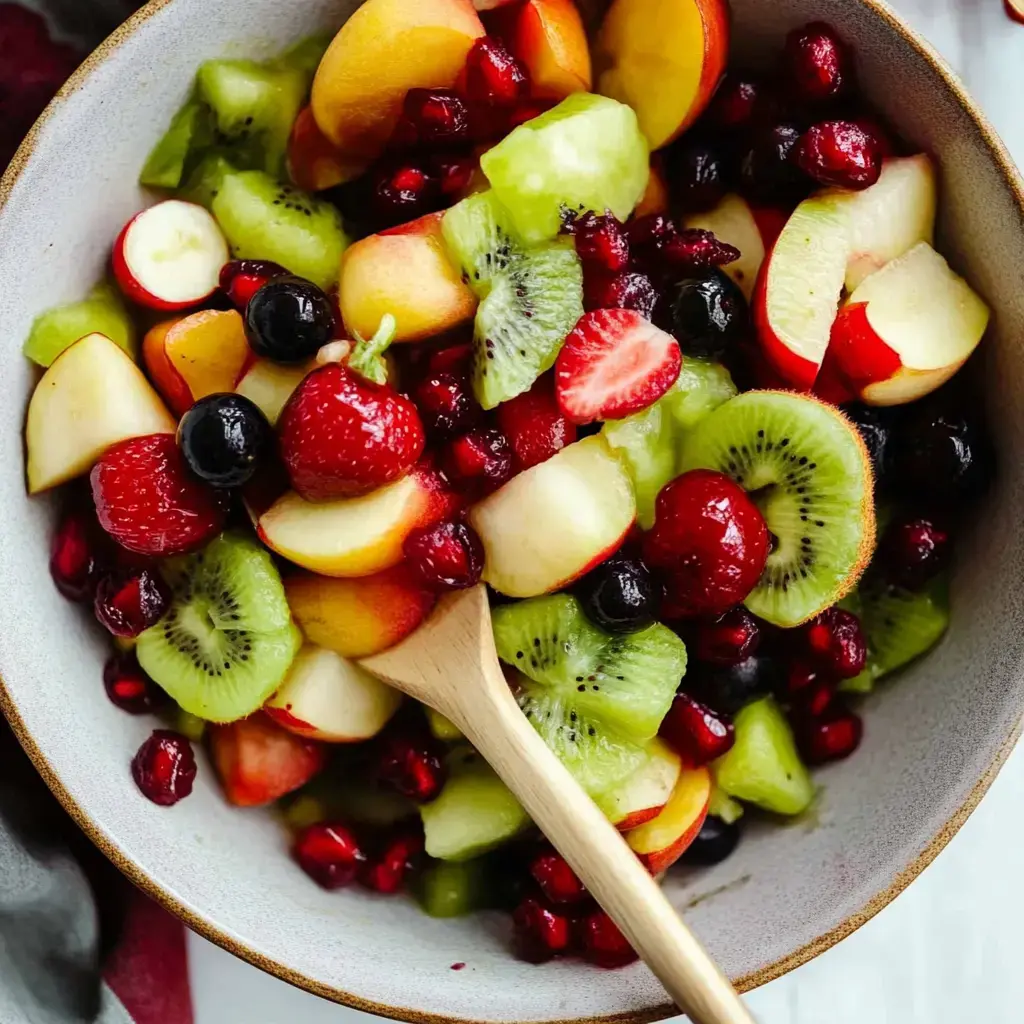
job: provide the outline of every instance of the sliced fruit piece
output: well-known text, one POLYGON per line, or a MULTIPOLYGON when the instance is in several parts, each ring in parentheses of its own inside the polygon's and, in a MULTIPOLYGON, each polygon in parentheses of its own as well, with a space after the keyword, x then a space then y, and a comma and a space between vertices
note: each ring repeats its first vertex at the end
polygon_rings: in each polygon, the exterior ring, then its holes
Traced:
POLYGON ((615 309, 585 313, 568 336, 558 356, 555 367, 556 395, 563 414, 573 423, 584 424, 597 420, 616 419, 647 408, 664 395, 678 378, 682 362, 678 341, 633 310, 615 309))
POLYGON ((137 353, 136 334, 132 320, 119 293, 105 281, 93 288, 85 299, 50 309, 36 317, 23 348, 25 357, 45 368, 50 366, 58 356, 79 339, 91 334, 101 334, 113 341, 134 359, 137 353))
POLYGON ((463 747, 449 757, 449 778, 437 799, 419 808, 424 826, 426 852, 432 857, 449 861, 464 861, 480 855, 513 838, 530 824, 530 819, 520 803, 478 753, 463 747))
POLYGON ((861 400, 871 405, 898 405, 919 399, 949 380, 971 355, 986 331, 991 313, 985 303, 928 243, 922 242, 862 282, 840 312, 832 328, 830 350, 840 370, 861 400))
POLYGON ((309 573, 296 574, 286 579, 285 586, 292 613, 309 641, 349 658, 369 657, 393 646, 418 627, 434 606, 435 598, 431 592, 416 584, 403 564, 376 574, 355 579, 330 578, 309 573))
POLYGON ((323 191, 351 181, 367 170, 371 162, 368 158, 351 157, 338 148, 321 132, 310 107, 306 107, 301 111, 294 124, 288 144, 287 163, 289 178, 301 189, 308 192, 323 191))
POLYGON ((442 488, 434 475, 428 472, 415 471, 395 482, 364 496, 321 503, 308 503, 293 491, 279 498, 258 520, 258 533, 263 542, 275 552, 303 567, 328 576, 349 577, 368 576, 397 564, 403 559, 402 546, 410 531, 447 517, 456 505, 451 495, 442 488))
POLYGON ((431 733, 435 738, 448 743, 459 742, 465 738, 462 732, 456 725, 443 715, 429 707, 424 707, 431 733))
POLYGON ((711 231, 719 241, 735 247, 740 253, 739 258, 722 267, 723 272, 733 279, 749 302, 753 295, 759 271, 765 256, 767 242, 763 238, 758 223, 750 206, 741 196, 731 193, 726 196, 711 210, 689 215, 683 223, 686 229, 701 229, 711 231))
POLYGON ((29 404, 25 432, 28 489, 34 494, 88 472, 104 452, 115 443, 130 438, 175 430, 175 423, 152 386, 124 350, 102 334, 90 334, 71 345, 52 364, 37 385, 29 404))
POLYGON ((416 897, 420 905, 428 915, 438 918, 451 918, 465 915, 486 905, 488 892, 487 866, 483 860, 476 859, 464 862, 434 861, 427 865, 416 881, 416 897))
POLYGON ((743 805, 731 797, 715 783, 713 786, 708 806, 708 816, 719 818, 727 825, 733 825, 744 813, 743 805))
POLYGON ((471 510, 470 519, 485 547, 484 581, 511 597, 529 597, 559 589, 588 571, 618 547, 635 519, 635 501, 627 474, 604 440, 593 436, 566 447, 549 460, 518 475, 471 510))
POLYGON ((658 815, 646 823, 627 832, 625 838, 629 846, 653 875, 660 874, 678 860, 697 836, 706 817, 712 788, 711 774, 706 767, 682 770, 667 802, 658 815))
POLYGON ((308 364, 301 366, 282 365, 266 359, 256 358, 244 372, 233 389, 239 394, 250 399, 259 407, 272 425, 276 424, 288 400, 306 376, 316 366, 308 364))
POLYGON ((868 668, 872 679, 878 679, 903 666, 930 650, 943 636, 949 624, 948 580, 941 576, 932 582, 925 590, 915 593, 887 586, 878 579, 868 579, 860 590, 862 624, 868 641, 868 668))
POLYGON ((208 112, 200 101, 191 98, 176 114, 168 128, 149 155, 139 178, 140 184, 154 188, 176 189, 181 185, 187 161, 195 142, 206 137, 209 133, 208 112))
POLYGON ((313 82, 311 106, 320 129, 337 146, 347 153, 374 158, 382 152, 398 121, 406 93, 413 88, 450 88, 455 84, 474 39, 484 35, 484 29, 469 0, 368 0, 349 17, 327 50, 313 82))
POLYGON ((372 337, 384 315, 391 314, 396 320, 395 342, 416 341, 442 333, 472 318, 478 305, 475 295, 463 281, 458 269, 449 259, 444 246, 441 227, 443 214, 435 213, 360 240, 347 249, 342 259, 339 292, 340 307, 346 328, 352 336, 372 337))
POLYGON ((538 242, 558 235, 565 210, 603 214, 607 209, 624 222, 644 194, 649 175, 649 152, 633 109, 614 100, 588 93, 575 93, 550 110, 521 125, 481 157, 481 165, 498 199, 509 211, 518 234, 527 242, 538 242))
POLYGON ((633 829, 657 817, 670 798, 682 771, 682 765, 679 757, 668 745, 658 739, 652 739, 646 746, 647 759, 625 780, 601 798, 600 805, 611 822, 624 832, 633 829))
POLYGON ((180 319, 159 323, 146 333, 143 343, 143 360, 150 377, 173 411, 180 416, 198 400, 212 394, 232 391, 252 355, 246 338, 241 314, 233 310, 204 310, 180 319))
POLYGON ((753 613, 781 627, 797 626, 835 603, 855 587, 875 547, 875 522, 870 461, 858 430, 836 408, 813 398, 789 392, 756 391, 737 396, 704 418, 684 440, 680 469, 708 468, 727 474, 748 491, 759 508, 775 541, 760 581, 744 602, 753 613))
POLYGON ((210 210, 223 182, 227 176, 238 173, 239 169, 232 164, 222 152, 214 151, 204 156, 190 173, 178 193, 178 197, 184 201, 194 203, 210 210))
POLYGON ((665 177, 663 160, 659 154, 652 154, 650 162, 650 172, 647 186, 639 202, 633 212, 634 217, 638 218, 658 214, 664 214, 668 213, 670 200, 668 187, 665 177))
POLYGON ((553 365, 562 343, 583 312, 582 297, 582 269, 570 239, 560 239, 546 245, 526 246, 518 241, 509 215, 492 190, 470 196, 445 213, 442 224, 443 237, 453 261, 480 300, 475 320, 473 374, 474 391, 480 404, 487 410, 528 390, 539 376, 553 365))
POLYGON ((251 807, 268 805, 304 785, 321 771, 326 761, 326 748, 310 740, 300 738, 274 724, 264 713, 258 713, 240 721, 212 727, 209 731, 211 755, 228 802, 236 806, 251 807))
POLYGON ((212 202, 212 210, 229 243, 233 258, 268 260, 280 264, 296 275, 308 279, 327 291, 337 282, 341 256, 348 243, 337 208, 326 202, 318 200, 259 171, 227 173, 220 182, 212 202))
POLYGON ((381 731, 401 704, 401 695, 353 662, 332 651, 307 643, 296 655, 284 683, 266 702, 263 709, 277 724, 295 734, 326 742, 351 743, 369 739, 381 731))
POLYGON ((186 711, 212 722, 230 722, 252 713, 282 684, 303 639, 292 622, 283 586, 269 553, 252 538, 226 533, 196 554, 162 563, 162 572, 173 593, 171 606, 162 621, 141 635, 136 648, 139 664, 186 711))
POLYGON ((652 149, 660 149, 693 123, 708 104, 724 72, 729 50, 729 11, 723 0, 615 0, 606 14, 599 33, 594 56, 598 90, 633 106, 652 149))
POLYGON ((115 243, 113 253, 113 273, 120 287, 127 297, 145 307, 165 311, 179 310, 197 305, 214 293, 218 286, 221 269, 228 260, 228 245, 217 222, 202 206, 177 200, 166 200, 136 215, 124 228, 115 243))

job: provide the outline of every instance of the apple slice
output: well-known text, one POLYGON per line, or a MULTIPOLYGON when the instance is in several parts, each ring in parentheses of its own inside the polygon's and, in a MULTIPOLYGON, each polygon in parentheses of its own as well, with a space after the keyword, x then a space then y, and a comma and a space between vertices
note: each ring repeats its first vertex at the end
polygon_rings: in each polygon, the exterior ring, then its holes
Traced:
POLYGON ((943 384, 960 368, 981 341, 991 315, 987 306, 928 243, 922 242, 866 279, 853 293, 833 326, 829 353, 862 400, 871 405, 896 405, 916 400, 943 384))
POLYGON ((806 391, 812 387, 825 354, 843 286, 851 243, 850 214, 852 193, 838 191, 810 198, 799 204, 780 234, 762 267, 753 297, 753 318, 761 350, 770 364, 789 384, 806 391))
POLYGON ((272 425, 276 424, 285 405, 292 394, 308 373, 315 367, 315 363, 302 366, 288 366, 274 363, 266 359, 257 358, 246 369, 234 389, 239 394, 250 399, 259 407, 272 425))
POLYGON ((653 875, 657 875, 666 870, 679 859, 699 833, 706 817, 712 789, 712 777, 706 766, 682 771, 667 803, 658 815, 646 823, 625 833, 626 842, 653 875))
POLYGON ((331 651, 307 643, 298 653, 281 688, 267 700, 264 710, 277 724, 297 735, 326 742, 349 743, 367 740, 379 733, 401 704, 401 695, 353 662, 331 651))
POLYGON ((150 383, 132 359, 114 342, 103 335, 93 333, 77 341, 60 354, 40 380, 30 400, 25 430, 28 489, 34 494, 88 472, 109 447, 128 438, 175 431, 176 424, 150 383))
POLYGON ((727 194, 712 210, 690 215, 684 222, 684 227, 711 231, 721 241, 737 248, 740 252, 740 258, 723 267, 724 272, 733 279, 749 301, 752 297, 760 268, 764 259, 766 248, 758 222, 749 204, 741 197, 735 194, 727 194))
POLYGON ((482 539, 485 551, 484 580, 503 594, 514 597, 532 597, 562 588, 597 564, 618 547, 634 521, 637 506, 627 473, 602 436, 596 435, 567 446, 550 459, 516 476, 470 511, 470 521, 482 539))
POLYGON ((214 217, 203 207, 178 200, 167 200, 137 214, 124 228, 115 243, 113 254, 113 269, 116 280, 127 297, 148 308, 165 311, 179 310, 194 306, 211 296, 218 288, 220 271, 229 258, 228 244, 214 217))
POLYGON ((682 764, 678 755, 664 742, 656 738, 647 743, 648 759, 631 775, 600 800, 600 804, 611 822, 623 831, 629 831, 657 817, 670 798, 682 771, 682 764))

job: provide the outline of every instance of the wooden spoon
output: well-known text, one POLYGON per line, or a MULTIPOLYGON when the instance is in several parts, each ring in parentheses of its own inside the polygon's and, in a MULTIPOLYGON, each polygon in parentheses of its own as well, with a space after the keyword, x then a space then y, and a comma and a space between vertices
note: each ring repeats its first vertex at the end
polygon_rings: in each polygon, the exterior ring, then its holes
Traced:
POLYGON ((429 620, 400 645, 361 662, 372 674, 448 717, 488 761, 656 975, 679 1007, 697 1024, 753 1024, 753 1019, 728 981, 665 898, 661 890, 614 827, 580 787, 521 712, 498 664, 485 587, 479 586, 444 599, 429 620))

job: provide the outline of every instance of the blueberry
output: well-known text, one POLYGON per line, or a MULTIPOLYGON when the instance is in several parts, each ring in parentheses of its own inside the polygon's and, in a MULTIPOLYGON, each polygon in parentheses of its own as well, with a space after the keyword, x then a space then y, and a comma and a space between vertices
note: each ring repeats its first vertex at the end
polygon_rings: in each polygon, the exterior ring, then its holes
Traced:
POLYGON ((316 355, 318 350, 333 339, 335 331, 335 318, 331 302, 321 289, 309 281, 289 276, 270 280, 253 295, 246 308, 245 327, 250 347, 258 355, 278 363, 289 364, 302 363, 316 355))
POLYGON ((193 473, 214 487, 229 488, 241 486, 250 479, 272 444, 272 428, 262 411, 250 399, 234 394, 214 394, 198 400, 183 416, 178 429, 178 441, 185 459, 193 473))
POLYGON ((741 161, 740 178, 743 190, 755 199, 770 203, 779 202, 787 204, 800 199, 810 189, 811 181, 796 164, 792 158, 793 151, 802 134, 801 129, 794 124, 784 122, 759 130, 741 161))
POLYGON ((687 691, 714 710, 732 716, 747 704, 769 693, 778 691, 783 684, 783 673, 777 661, 768 655, 757 654, 733 666, 716 666, 698 663, 689 670, 686 677, 687 691))
POLYGON ((719 358, 739 345, 748 333, 749 318, 746 300, 737 285, 725 274, 719 270, 713 270, 696 277, 688 277, 678 281, 670 287, 668 296, 671 310, 672 332, 678 340, 684 355, 708 358, 719 358))
POLYGON ((692 866, 712 866, 724 860, 734 851, 740 840, 740 828, 736 822, 729 824, 720 818, 708 815, 697 836, 682 856, 681 863, 692 866))
POLYGON ((653 622, 655 615, 655 591, 648 568, 638 559, 619 557, 604 562, 582 579, 577 587, 577 593, 585 614, 594 624, 610 633, 628 633, 644 628, 653 622))
POLYGON ((711 209, 722 199, 728 188, 724 155, 715 144, 700 136, 688 136, 668 149, 666 156, 670 189, 684 211, 701 211, 711 209))
POLYGON ((886 452, 893 429, 893 415, 884 410, 857 403, 851 403, 843 406, 842 410, 857 428, 867 449, 878 488, 883 490, 883 478, 886 466, 886 452))

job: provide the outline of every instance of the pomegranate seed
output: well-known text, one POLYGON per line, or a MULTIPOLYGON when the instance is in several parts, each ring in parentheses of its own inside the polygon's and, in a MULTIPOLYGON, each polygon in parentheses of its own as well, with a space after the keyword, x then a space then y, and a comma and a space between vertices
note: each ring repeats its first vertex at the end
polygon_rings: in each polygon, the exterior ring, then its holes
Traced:
POLYGON ((161 619, 166 611, 171 595, 168 587, 156 570, 146 568, 125 572, 113 573, 103 578, 97 588, 94 604, 95 617, 113 635, 126 638, 136 637, 161 619))
POLYGON ((687 767, 694 768, 702 766, 726 753, 734 745, 735 733, 733 723, 726 717, 698 702, 685 693, 680 693, 675 698, 658 732, 677 752, 687 767))
POLYGON ((93 600, 100 570, 96 549, 100 539, 98 524, 92 514, 81 510, 72 510, 65 515, 53 538, 51 546, 50 573, 59 592, 69 600, 83 603, 93 600))
POLYGON ((424 839, 422 834, 412 834, 394 839, 385 848, 379 858, 368 860, 358 867, 358 880, 364 887, 382 894, 394 894, 401 890, 409 872, 415 868, 418 857, 423 851, 424 839))
POLYGON ((618 927, 604 911, 596 909, 578 922, 579 943, 583 958, 588 962, 601 967, 611 969, 625 966, 638 960, 638 956, 618 927))
POLYGON ((761 641, 761 629, 753 615, 740 604, 718 617, 702 622, 698 627, 696 642, 696 657, 701 661, 724 666, 736 665, 756 653, 761 641))
POLYGON ((835 686, 833 681, 818 674, 811 681, 808 685, 798 691, 794 703, 794 710, 799 718, 816 719, 825 714, 830 708, 835 697, 835 686))
POLYGON ((821 22, 814 22, 793 31, 788 35, 782 56, 783 75, 794 97, 800 101, 815 104, 831 100, 841 95, 846 89, 852 76, 852 60, 846 48, 829 25, 821 22))
POLYGON ((553 107, 556 101, 542 98, 532 98, 517 104, 507 115, 507 130, 509 131, 518 126, 541 115, 553 107))
POLYGON ((853 120, 864 132, 875 140, 877 150, 880 158, 885 159, 895 155, 896 149, 888 130, 878 119, 869 115, 860 115, 853 120))
POLYGON ((740 251, 733 246, 718 240, 712 232, 702 229, 687 229, 670 236, 664 242, 661 249, 665 259, 673 265, 693 269, 705 269, 726 265, 740 258, 740 251))
POLYGON ((436 438, 446 439, 469 430, 475 426, 482 416, 482 410, 472 394, 466 378, 451 372, 441 372, 427 377, 416 387, 413 398, 418 408, 425 428, 436 438))
POLYGON ((795 695, 813 687, 825 678, 825 674, 813 663, 803 658, 794 658, 787 668, 786 682, 787 694, 795 695))
POLYGON ((516 955, 521 959, 533 963, 542 963, 570 951, 572 939, 571 921, 565 916, 545 906, 535 898, 527 898, 520 903, 513 913, 514 937, 516 955))
POLYGON ((839 679, 853 678, 863 670, 866 660, 866 642, 857 616, 843 609, 833 607, 815 618, 805 629, 805 637, 807 648, 812 659, 823 668, 839 679))
POLYGON ((804 172, 821 184, 857 190, 867 188, 879 179, 882 164, 881 149, 876 139, 860 124, 850 121, 833 120, 816 123, 803 135, 793 151, 793 159, 804 172))
POLYGON ((465 141, 470 138, 470 124, 469 111, 464 100, 450 90, 437 89, 413 88, 406 93, 403 108, 403 116, 412 126, 419 142, 433 145, 465 141))
POLYGON ((528 92, 528 81, 524 69, 499 40, 485 35, 475 41, 469 51, 466 62, 466 93, 472 101, 501 105, 513 105, 528 92))
POLYGON ((574 220, 567 227, 567 231, 574 235, 576 252, 584 264, 590 264, 608 274, 618 274, 629 266, 629 245, 620 222, 609 213, 603 216, 588 213, 574 220))
POLYGON ((651 280, 646 274, 634 271, 628 271, 611 277, 591 272, 585 275, 584 286, 584 299, 585 307, 588 311, 619 308, 635 310, 647 319, 652 319, 660 297, 651 280))
POLYGON ((171 806, 191 793, 197 769, 195 758, 189 741, 182 734, 169 730, 157 729, 140 747, 131 764, 133 777, 140 791, 151 801, 162 806, 171 806))
POLYGON ((125 652, 113 655, 105 664, 103 675, 104 686, 108 697, 113 704, 122 710, 133 715, 149 712, 167 703, 167 696, 146 674, 139 665, 134 652, 125 652))
POLYGON ((378 222, 386 226, 396 225, 416 218, 431 211, 435 206, 440 191, 438 183, 421 168, 412 164, 386 165, 378 170, 371 184, 371 207, 378 222))
POLYGON ((587 890, 561 855, 550 849, 534 858, 529 867, 530 874, 537 883, 546 899, 555 904, 570 904, 582 902, 590 897, 587 890))
POLYGON ((950 534, 946 528, 930 518, 913 517, 895 520, 887 527, 879 549, 879 559, 886 580, 896 586, 911 590, 919 590, 948 565, 951 543, 950 534))
POLYGON ((285 268, 274 262, 262 260, 236 260, 225 264, 221 271, 219 281, 220 287, 235 308, 244 311, 253 295, 271 279, 289 274, 285 268))
POLYGON ((716 92, 707 112, 707 118, 719 130, 732 132, 747 126, 753 119, 761 87, 754 79, 727 75, 716 92))
POLYGON ((442 591, 468 588, 479 582, 484 564, 484 550, 477 532, 466 523, 447 521, 411 532, 403 544, 403 551, 413 573, 426 587, 436 591, 442 591))
POLYGON ((808 719, 801 723, 797 730, 798 745, 805 761, 812 765, 818 765, 848 757, 859 745, 864 731, 860 716, 847 710, 833 709, 822 716, 808 719))
POLYGON ((428 372, 432 374, 450 373, 455 376, 459 376, 467 372, 473 356, 474 346, 470 343, 463 343, 439 349, 430 353, 427 364, 428 372))
POLYGON ((332 890, 346 886, 354 880, 358 871, 366 861, 366 857, 355 834, 345 825, 335 822, 321 822, 309 826, 297 835, 293 848, 293 856, 301 868, 319 885, 325 889, 332 890))
POLYGON ((415 736, 404 735, 396 731, 390 731, 381 738, 377 766, 377 773, 380 780, 388 783, 404 796, 417 802, 426 803, 436 798, 445 783, 447 775, 443 760, 444 751, 440 744, 425 732, 415 736))
POLYGON ((511 477, 513 468, 513 453, 508 441, 499 431, 492 429, 479 429, 471 432, 451 442, 442 454, 441 462, 443 470, 452 482, 460 486, 473 485, 484 494, 494 490, 511 477))
POLYGON ((471 156, 435 155, 433 156, 431 165, 432 171, 438 181, 441 194, 445 196, 461 196, 469 186, 479 166, 478 158, 471 156))

